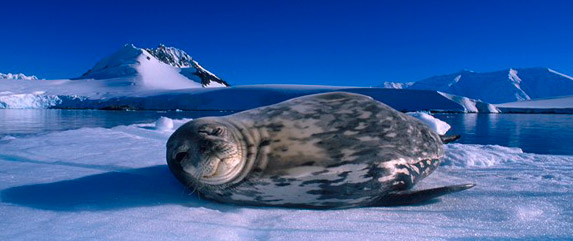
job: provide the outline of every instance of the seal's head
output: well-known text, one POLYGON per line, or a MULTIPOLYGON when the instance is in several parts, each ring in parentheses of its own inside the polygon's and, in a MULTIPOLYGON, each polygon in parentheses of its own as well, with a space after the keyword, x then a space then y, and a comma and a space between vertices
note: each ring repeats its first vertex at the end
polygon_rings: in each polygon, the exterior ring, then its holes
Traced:
POLYGON ((206 118, 200 118, 189 122, 177 129, 168 140, 167 145, 167 161, 170 168, 180 181, 188 185, 198 186, 215 185, 220 185, 232 182, 239 174, 243 168, 245 163, 244 158, 244 148, 242 143, 240 134, 235 127, 230 124, 215 117, 210 117, 206 118))

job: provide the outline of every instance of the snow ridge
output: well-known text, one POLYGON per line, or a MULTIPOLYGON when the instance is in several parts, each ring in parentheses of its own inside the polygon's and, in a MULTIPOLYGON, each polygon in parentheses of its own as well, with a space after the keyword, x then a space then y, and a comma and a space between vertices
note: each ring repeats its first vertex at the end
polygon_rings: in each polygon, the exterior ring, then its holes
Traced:
POLYGON ((393 89, 404 89, 408 88, 414 84, 416 82, 393 82, 385 81, 387 82, 383 82, 383 83, 380 87, 384 88, 393 89))
POLYGON ((131 44, 126 44, 123 48, 98 62, 95 66, 80 77, 75 79, 121 79, 121 81, 114 81, 113 86, 132 86, 149 87, 163 89, 175 89, 209 87, 224 87, 229 86, 229 84, 203 68, 185 52, 179 49, 162 45, 155 49, 145 49, 139 48, 131 44))
POLYGON ((37 77, 33 75, 31 76, 27 76, 21 73, 15 74, 9 73, 3 74, 5 73, 0 73, 0 79, 18 80, 38 80, 38 78, 37 77))
POLYGON ((156 49, 144 49, 148 52, 162 62, 178 68, 182 69, 180 73, 188 77, 193 78, 195 75, 201 79, 201 84, 205 87, 209 86, 213 84, 215 85, 230 86, 229 84, 220 78, 208 71, 204 68, 196 61, 190 56, 185 52, 179 49, 172 47, 167 47, 161 43, 156 49))
MULTIPOLYGON (((502 103, 535 99, 552 97, 573 95, 573 78, 550 69, 546 68, 532 68, 514 69, 510 69, 492 72, 480 73, 466 70, 451 74, 431 77, 414 83, 407 89, 434 90, 455 95, 462 96, 491 103, 502 103)), ((388 88, 400 88, 400 86, 393 86, 384 82, 384 86, 388 88)))
POLYGON ((161 43, 156 49, 146 48, 145 50, 155 57, 159 60, 165 63, 175 67, 182 68, 186 68, 191 67, 192 58, 188 54, 183 51, 173 47, 167 47, 161 43))

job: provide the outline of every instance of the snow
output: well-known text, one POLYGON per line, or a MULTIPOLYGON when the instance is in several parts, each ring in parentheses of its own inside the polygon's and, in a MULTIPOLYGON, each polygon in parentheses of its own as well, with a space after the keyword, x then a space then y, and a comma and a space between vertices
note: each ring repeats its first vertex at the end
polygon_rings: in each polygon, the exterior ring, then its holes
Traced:
POLYGON ((390 82, 386 81, 388 82, 383 82, 383 83, 380 87, 384 88, 397 89, 404 89, 408 88, 416 82, 390 82))
POLYGON ((502 107, 506 107, 537 108, 573 108, 573 96, 563 96, 565 97, 560 97, 541 99, 532 100, 528 101, 512 102, 508 103, 498 104, 495 106, 502 107))
POLYGON ((421 110, 432 111, 467 112, 497 112, 496 108, 489 104, 467 98, 448 95, 434 91, 349 87, 300 85, 264 85, 240 86, 221 88, 197 88, 172 90, 151 88, 143 89, 133 85, 126 85, 124 77, 115 79, 97 80, 90 79, 70 80, 18 81, 21 83, 9 83, 5 85, 0 85, 0 93, 5 93, 0 101, 0 108, 68 108, 95 109, 124 106, 136 109, 159 110, 229 110, 238 111, 272 104, 299 96, 324 92, 339 91, 344 91, 368 95, 375 99, 383 102, 400 111, 417 111, 421 110), (62 101, 56 102, 47 100, 41 104, 36 104, 27 106, 23 103, 32 103, 36 100, 45 100, 44 96, 56 96, 62 101), (41 90, 43 94, 30 94, 41 90))
POLYGON ((127 44, 121 49, 110 56, 100 61, 91 69, 80 78, 83 79, 89 79, 104 80, 108 86, 122 86, 145 89, 171 89, 200 88, 202 87, 200 83, 191 80, 179 73, 181 69, 162 62, 143 49, 138 48, 131 44, 127 44), (124 81, 116 81, 119 79, 124 81))
MULTIPOLYGON (((427 178, 417 184, 416 189, 463 183, 477 183, 476 187, 466 191, 441 197, 440 201, 414 206, 362 208, 340 210, 319 210, 245 207, 221 204, 199 198, 182 187, 169 171, 165 162, 165 142, 174 129, 166 130, 158 127, 170 122, 165 119, 154 123, 106 128, 88 128, 23 137, 3 138, 0 142, 0 177, 1 203, 0 240, 409 240, 490 239, 569 240, 573 238, 573 175, 573 156, 555 156, 524 153, 519 149, 496 146, 451 144, 446 146, 446 157, 442 166, 427 178)), ((175 129, 189 120, 172 120, 175 129)))
POLYGON ((532 100, 506 103, 495 105, 504 112, 513 113, 573 113, 573 95, 571 96, 566 96, 550 98, 532 100))
POLYGON ((445 93, 439 92, 438 93, 464 107, 464 111, 462 112, 474 112, 495 113, 499 113, 500 111, 497 107, 491 104, 479 101, 474 100, 466 97, 453 95, 445 93))
POLYGON ((8 73, 4 74, 5 73, 0 73, 0 80, 4 79, 11 80, 37 80, 39 79, 35 76, 27 76, 21 73, 17 74, 8 73))
POLYGON ((0 92, 0 108, 26 109, 42 109, 47 108, 58 105, 61 101, 60 97, 53 95, 43 95, 43 92, 38 92, 27 94, 14 94, 8 91, 0 92))
POLYGON ((521 69, 510 69, 498 71, 482 73, 474 72, 466 70, 456 73, 431 77, 416 82, 406 89, 434 90, 459 96, 462 96, 490 103, 502 103, 527 100, 560 96, 573 95, 573 78, 566 75, 547 68, 525 68, 521 69))
POLYGON ((172 119, 165 117, 160 117, 155 123, 155 129, 163 131, 167 131, 172 130, 174 126, 173 121, 172 119))
POLYGON ((178 89, 197 88, 201 88, 202 84, 189 80, 186 76, 179 74, 180 70, 177 68, 161 62, 158 60, 145 53, 137 57, 140 64, 136 69, 141 77, 141 80, 144 86, 151 89, 178 89))
POLYGON ((431 129, 440 135, 445 135, 446 133, 451 127, 449 124, 434 117, 427 113, 423 112, 409 112, 407 114, 419 120, 430 127, 431 129))
MULTIPOLYGON (((225 88, 228 84, 204 68, 195 60, 182 50, 162 45, 155 49, 143 49, 127 43, 123 48, 96 63, 92 68, 80 77, 75 79, 41 80, 26 79, 15 81, 4 81, 0 87, 0 108, 51 108, 94 109, 183 110, 226 110, 238 111, 272 104, 303 95, 335 91, 345 91, 368 95, 391 106, 400 111, 419 111, 480 112, 497 113, 498 111, 494 106, 480 101, 460 96, 445 94, 435 91, 328 86, 280 85, 260 85, 225 88)), ((400 83, 401 87, 409 86, 409 83, 400 83)))

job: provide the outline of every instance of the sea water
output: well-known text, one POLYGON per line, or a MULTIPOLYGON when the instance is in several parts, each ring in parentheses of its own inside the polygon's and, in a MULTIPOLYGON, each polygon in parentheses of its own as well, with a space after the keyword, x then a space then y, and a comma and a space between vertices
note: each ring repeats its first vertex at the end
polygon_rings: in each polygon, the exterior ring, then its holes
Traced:
POLYGON ((435 114, 434 116, 453 126, 447 134, 461 134, 461 139, 457 142, 467 144, 488 144, 522 148, 523 152, 542 154, 573 155, 573 115, 555 114, 435 114))
MULTIPOLYGON (((453 127, 447 134, 458 134, 462 136, 458 143, 473 144, 497 145, 521 148, 525 152, 543 154, 573 155, 573 115, 533 114, 458 114, 447 113, 434 115, 447 123, 453 127)), ((11 109, 0 109, 0 138, 11 136, 41 135, 49 132, 60 131, 89 127, 99 127, 108 128, 120 125, 127 125, 153 122, 162 116, 178 119, 183 118, 196 118, 206 116, 218 116, 230 114, 232 112, 208 111, 113 111, 91 110, 58 110, 44 109, 40 110, 34 109, 25 110, 11 109)))

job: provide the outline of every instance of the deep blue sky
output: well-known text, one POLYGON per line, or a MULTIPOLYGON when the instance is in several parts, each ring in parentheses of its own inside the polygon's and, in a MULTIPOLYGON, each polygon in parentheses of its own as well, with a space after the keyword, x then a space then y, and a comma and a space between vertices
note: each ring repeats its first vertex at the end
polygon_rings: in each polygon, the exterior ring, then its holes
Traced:
POLYGON ((114 52, 126 43, 132 43, 139 47, 155 47, 160 43, 185 50, 205 67, 234 85, 271 83, 375 86, 384 81, 414 81, 435 75, 451 73, 464 69, 479 71, 489 71, 515 67, 549 67, 566 74, 573 75, 573 6, 566 1, 344 1, 319 0, 261 1, 109 1, 21 1, 0 2, 0 72, 21 72, 47 79, 77 77, 90 68, 100 59, 114 52))

